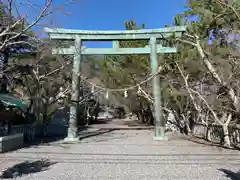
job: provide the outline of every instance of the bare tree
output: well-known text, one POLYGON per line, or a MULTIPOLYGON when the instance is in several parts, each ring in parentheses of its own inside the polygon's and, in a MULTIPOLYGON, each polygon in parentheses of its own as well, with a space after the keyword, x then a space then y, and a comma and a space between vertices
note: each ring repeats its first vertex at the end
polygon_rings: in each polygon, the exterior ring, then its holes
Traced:
POLYGON ((51 55, 52 44, 38 37, 35 29, 33 32, 33 27, 41 30, 41 26, 52 25, 46 21, 57 11, 69 15, 69 13, 66 13, 64 7, 69 4, 75 2, 72 0, 67 0, 58 5, 53 5, 53 0, 47 0, 43 3, 39 3, 35 1, 20 1, 10 0, 2 3, 3 7, 2 12, 0 17, 4 16, 7 21, 6 25, 0 27, 0 52, 4 56, 4 67, 0 70, 2 75, 1 82, 6 90, 7 85, 13 93, 14 90, 20 91, 24 97, 30 101, 29 109, 35 114, 38 120, 40 120, 42 115, 43 119, 47 119, 50 109, 55 106, 57 101, 62 98, 66 101, 68 101, 68 94, 70 93, 69 86, 71 71, 71 57, 58 57, 51 55), (34 12, 23 15, 22 12, 27 10, 29 8, 34 12))

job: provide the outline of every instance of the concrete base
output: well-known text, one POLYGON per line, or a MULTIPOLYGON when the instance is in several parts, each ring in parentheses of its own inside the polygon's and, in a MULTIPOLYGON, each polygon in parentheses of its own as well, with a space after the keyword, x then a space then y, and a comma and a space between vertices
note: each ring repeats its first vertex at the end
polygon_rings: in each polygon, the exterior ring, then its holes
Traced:
POLYGON ((17 134, 9 135, 1 137, 0 138, 0 152, 5 152, 13 150, 20 148, 22 148, 24 144, 24 137, 23 133, 19 133, 17 134))
POLYGON ((71 144, 75 143, 79 143, 80 141, 78 137, 66 137, 63 141, 62 143, 71 144))
POLYGON ((167 136, 165 134, 165 127, 159 126, 155 126, 153 139, 156 140, 163 141, 168 140, 167 136))
POLYGON ((163 141, 167 141, 168 139, 168 137, 166 136, 153 136, 153 140, 163 141))

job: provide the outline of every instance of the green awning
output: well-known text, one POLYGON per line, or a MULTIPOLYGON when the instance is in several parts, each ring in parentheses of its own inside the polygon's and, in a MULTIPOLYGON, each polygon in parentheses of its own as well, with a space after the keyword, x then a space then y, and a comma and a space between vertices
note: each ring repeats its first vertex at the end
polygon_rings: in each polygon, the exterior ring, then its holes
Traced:
POLYGON ((18 107, 22 109, 25 109, 27 105, 27 103, 17 97, 14 96, 10 94, 0 94, 0 103, 1 101, 4 105, 9 106, 11 106, 18 107))

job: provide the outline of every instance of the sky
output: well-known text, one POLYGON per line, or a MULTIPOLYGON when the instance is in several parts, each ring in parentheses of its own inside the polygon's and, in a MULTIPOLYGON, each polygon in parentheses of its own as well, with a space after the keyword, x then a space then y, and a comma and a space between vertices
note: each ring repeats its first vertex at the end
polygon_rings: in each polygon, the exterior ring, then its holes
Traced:
POLYGON ((69 7, 66 7, 66 11, 73 13, 71 16, 66 16, 59 14, 61 17, 57 23, 65 28, 86 29, 91 29, 95 30, 100 29, 105 30, 124 29, 124 21, 132 19, 139 23, 145 23, 147 26, 147 28, 158 28, 162 27, 166 24, 172 23, 172 19, 177 13, 181 13, 184 9, 184 5, 186 0, 77 0, 75 4, 69 5, 69 7))
MULTIPOLYGON (((145 24, 147 28, 160 28, 167 24, 171 24, 175 15, 184 11, 184 5, 187 0, 75 0, 73 4, 64 5, 64 9, 54 11, 54 14, 44 19, 41 23, 41 27, 33 28, 38 30, 42 37, 43 34, 43 26, 47 26, 59 28, 66 28, 88 30, 124 30, 124 21, 132 19, 136 21, 139 24, 145 24)), ((31 5, 24 4, 20 10, 22 15, 27 16, 29 20, 33 20, 38 13, 37 8, 33 8, 31 5)), ((56 8, 63 4, 67 0, 53 0, 52 8, 56 8)), ((43 6, 44 0, 38 0, 38 1, 38 5, 43 6)), ((22 0, 16 0, 20 2, 22 0)), ((37 0, 30 0, 33 1, 37 1, 37 0)))

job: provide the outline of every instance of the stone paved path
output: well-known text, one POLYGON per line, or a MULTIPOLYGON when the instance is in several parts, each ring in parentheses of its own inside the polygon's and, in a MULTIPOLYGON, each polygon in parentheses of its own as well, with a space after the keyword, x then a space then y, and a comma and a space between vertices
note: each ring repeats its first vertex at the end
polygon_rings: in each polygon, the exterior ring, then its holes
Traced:
POLYGON ((26 164, 19 168, 23 173, 29 173, 26 171, 41 171, 39 172, 26 174, 21 176, 17 173, 14 174, 17 180, 80 180, 147 180, 166 180, 170 179, 187 180, 220 180, 237 179, 236 175, 240 168, 240 151, 226 150, 214 147, 207 147, 184 140, 171 138, 171 140, 165 142, 153 141, 152 136, 153 134, 151 130, 136 130, 126 131, 122 130, 120 131, 114 131, 93 137, 84 139, 78 144, 61 144, 57 143, 49 145, 44 145, 22 149, 17 151, 0 155, 0 167, 1 171, 28 160, 30 164, 26 164), (51 165, 45 162, 40 163, 36 162, 42 159, 49 159, 53 164, 51 165), (42 171, 38 166, 45 166, 45 171, 42 171))

